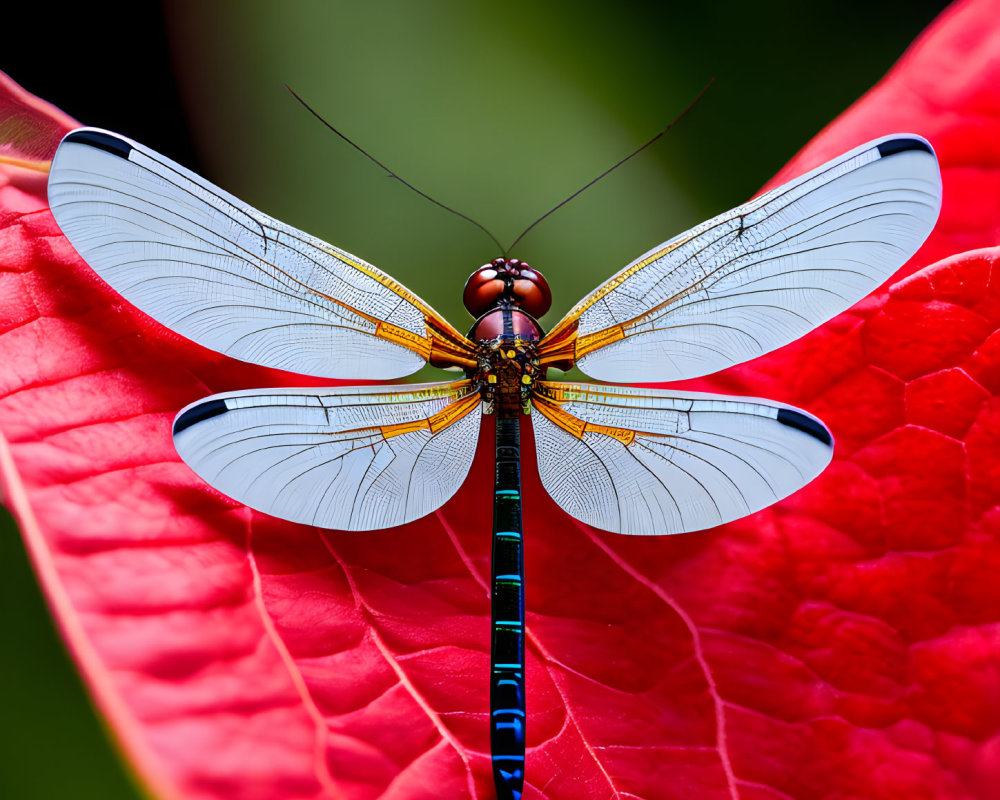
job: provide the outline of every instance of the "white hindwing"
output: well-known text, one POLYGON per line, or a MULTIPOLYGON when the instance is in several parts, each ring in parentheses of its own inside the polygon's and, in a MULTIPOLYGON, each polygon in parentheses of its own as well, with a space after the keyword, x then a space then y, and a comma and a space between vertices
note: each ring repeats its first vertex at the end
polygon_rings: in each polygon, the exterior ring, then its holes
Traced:
POLYGON ((410 374, 425 363, 416 351, 380 336, 379 321, 389 322, 417 342, 426 336, 424 319, 432 310, 398 283, 366 262, 263 214, 172 161, 124 137, 96 129, 79 129, 65 136, 53 160, 49 182, 49 202, 58 225, 90 266, 125 298, 158 321, 197 343, 242 360, 301 373, 331 378, 388 379, 410 374))
POLYGON ((315 389, 270 389, 218 394, 182 409, 174 424, 175 447, 190 467, 213 487, 250 507, 287 520, 339 530, 369 530, 397 526, 426 515, 445 503, 458 489, 469 471, 478 442, 480 399, 469 382, 315 389))
POLYGON ((549 336, 578 320, 577 366, 590 377, 613 382, 677 380, 707 374, 763 354, 792 341, 871 293, 915 253, 935 225, 941 203, 941 179, 936 159, 928 142, 912 135, 898 135, 869 143, 649 251, 581 301, 549 336))
POLYGON ((565 511, 586 523, 605 530, 629 534, 667 534, 698 530, 719 525, 762 509, 804 486, 823 470, 832 457, 832 438, 820 421, 800 410, 767 400, 613 386, 544 382, 539 385, 532 418, 540 478, 546 490, 565 511))

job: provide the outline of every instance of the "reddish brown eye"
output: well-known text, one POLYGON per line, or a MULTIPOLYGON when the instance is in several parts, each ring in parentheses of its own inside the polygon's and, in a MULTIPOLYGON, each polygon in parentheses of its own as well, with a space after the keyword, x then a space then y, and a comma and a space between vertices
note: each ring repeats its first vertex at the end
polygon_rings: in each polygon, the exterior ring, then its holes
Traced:
POLYGON ((522 264, 519 277, 514 280, 513 287, 513 295, 521 307, 529 314, 537 319, 544 315, 551 306, 551 291, 544 277, 538 272, 522 264))
POLYGON ((504 281, 499 277, 496 266, 492 263, 482 267, 470 275, 463 293, 463 303, 473 317, 478 317, 495 306, 504 293, 504 281))
POLYGON ((477 318, 504 302, 515 304, 536 319, 545 314, 551 306, 551 291, 544 277, 527 263, 516 259, 496 259, 477 270, 469 278, 464 289, 463 300, 466 307, 473 316, 477 318))

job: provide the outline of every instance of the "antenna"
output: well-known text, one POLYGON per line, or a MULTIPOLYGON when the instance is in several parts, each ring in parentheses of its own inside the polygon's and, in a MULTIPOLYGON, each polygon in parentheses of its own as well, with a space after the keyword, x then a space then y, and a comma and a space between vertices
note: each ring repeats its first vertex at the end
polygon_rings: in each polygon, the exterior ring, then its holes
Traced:
POLYGON ((440 202, 414 186, 369 153, 349 138, 325 119, 285 83, 285 88, 291 93, 293 97, 330 130, 386 172, 388 176, 397 180, 422 197, 443 209, 473 224, 488 236, 502 252, 504 252, 501 243, 493 234, 480 223, 468 216, 440 202))
POLYGON ((714 82, 714 76, 681 113, 662 130, 645 143, 610 167, 569 196, 533 222, 521 233, 503 253, 508 253, 536 226, 542 221, 575 198, 584 191, 643 151, 658 140, 684 118, 700 100, 714 82))
POLYGON ((371 161, 384 170, 390 177, 395 179, 422 197, 443 209, 469 222, 478 228, 494 242, 504 257, 535 227, 542 221, 609 174, 652 145, 677 124, 694 108, 714 82, 713 77, 689 104, 662 130, 642 145, 597 176, 531 223, 507 248, 503 248, 499 240, 484 226, 472 218, 442 203, 414 186, 369 153, 326 120, 301 97, 285 83, 285 87, 299 103, 330 130, 371 161))

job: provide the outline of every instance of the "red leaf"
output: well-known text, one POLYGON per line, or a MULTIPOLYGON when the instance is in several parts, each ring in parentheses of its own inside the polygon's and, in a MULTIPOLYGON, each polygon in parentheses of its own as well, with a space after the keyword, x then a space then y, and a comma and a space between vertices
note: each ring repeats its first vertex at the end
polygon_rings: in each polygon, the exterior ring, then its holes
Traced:
MULTIPOLYGON (((23 213, 47 207, 45 193, 48 165, 62 136, 77 125, 72 119, 57 109, 26 92, 4 74, 0 72, 0 216, 0 220, 5 220, 13 213, 23 213)), ((24 254, 17 239, 5 237, 0 243, 0 257, 4 262, 13 261, 24 254)))
MULTIPOLYGON (((708 533, 649 539, 598 533, 565 516, 541 490, 525 436, 529 633, 529 798, 777 798, 985 798, 1000 779, 1000 397, 1000 248, 1000 229, 1000 41, 996 2, 966 2, 949 9, 882 83, 796 157, 781 180, 878 134, 908 129, 932 139, 944 167, 945 199, 940 226, 903 274, 913 274, 792 346, 700 385, 794 401, 825 418, 838 440, 837 458, 817 481, 775 509, 708 533)), ((256 515, 209 490, 176 459, 168 426, 178 407, 214 391, 303 381, 230 361, 179 339, 121 301, 75 256, 45 209, 39 172, 0 163, 0 360, 0 462, 7 501, 17 514, 50 601, 95 696, 146 780, 160 796, 191 798, 490 797, 486 680, 488 668, 489 460, 479 459, 466 486, 440 513, 399 529, 360 535, 320 531, 256 515)), ((0 112, 14 104, 41 133, 13 155, 38 159, 71 123, 6 81, 0 112)))
POLYGON ((900 276, 926 264, 964 251, 995 245, 1000 239, 1000 164, 1000 93, 996 87, 999 75, 1000 29, 996 24, 1000 9, 995 0, 967 0, 953 4, 919 37, 886 77, 803 149, 765 188, 777 185, 877 135, 900 132, 919 132, 935 146, 942 170, 944 201, 936 230, 900 276))

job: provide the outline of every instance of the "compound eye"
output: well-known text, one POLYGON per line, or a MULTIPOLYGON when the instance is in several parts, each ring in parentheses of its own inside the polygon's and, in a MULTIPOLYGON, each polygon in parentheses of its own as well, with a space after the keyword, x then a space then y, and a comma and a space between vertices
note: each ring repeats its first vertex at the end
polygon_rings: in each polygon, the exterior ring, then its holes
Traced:
POLYGON ((551 308, 551 291, 545 279, 540 273, 533 269, 522 267, 520 274, 513 282, 513 295, 517 302, 528 314, 537 319, 543 316, 551 308))
POLYGON ((489 264, 482 267, 470 275, 463 293, 463 303, 472 316, 478 318, 497 305, 504 292, 504 281, 499 277, 498 272, 493 264, 489 264))

